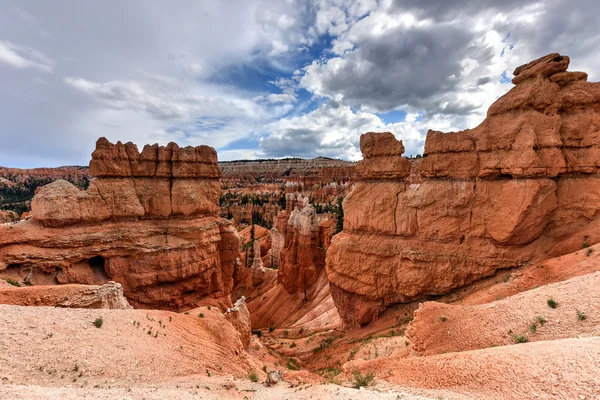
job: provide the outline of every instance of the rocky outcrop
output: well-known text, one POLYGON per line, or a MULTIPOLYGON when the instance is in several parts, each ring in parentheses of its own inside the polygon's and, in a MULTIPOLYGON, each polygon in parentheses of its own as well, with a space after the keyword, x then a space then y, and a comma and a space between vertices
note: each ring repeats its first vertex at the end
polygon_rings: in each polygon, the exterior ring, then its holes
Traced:
POLYGON ((276 227, 271 230, 272 242, 271 253, 273 261, 277 267, 277 282, 260 295, 253 297, 249 303, 254 329, 273 327, 282 328, 304 327, 313 329, 334 328, 339 326, 339 316, 331 298, 325 267, 325 256, 327 248, 335 231, 335 221, 324 215, 316 214, 314 207, 308 203, 308 198, 296 193, 286 194, 288 209, 293 207, 292 211, 285 211, 279 214, 276 223, 276 227))
POLYGON ((85 192, 60 179, 40 189, 32 201, 32 219, 15 225, 11 230, 0 228, 0 276, 26 277, 35 285, 61 283, 103 284, 111 280, 121 283, 128 301, 136 307, 178 309, 192 308, 205 296, 226 297, 232 292, 235 261, 239 254, 240 238, 229 221, 217 217, 220 187, 216 151, 206 146, 179 148, 176 144, 145 146, 140 154, 132 143, 114 145, 101 137, 92 156, 90 170, 96 177, 85 192))
POLYGON ((513 82, 516 86, 492 105, 484 122, 474 129, 452 133, 428 132, 425 147, 426 157, 411 163, 401 156, 405 148, 390 134, 367 133, 360 138, 364 159, 356 166, 360 181, 344 202, 344 231, 335 236, 327 255, 327 270, 333 297, 345 323, 352 326, 368 324, 391 304, 410 301, 429 295, 440 295, 494 273, 498 269, 518 266, 574 251, 584 243, 592 244, 600 241, 598 213, 600 209, 600 178, 598 171, 600 144, 600 84, 586 82, 586 73, 566 72, 569 57, 552 54, 516 69, 513 82))
POLYGON ((234 306, 228 309, 225 314, 227 319, 240 334, 240 338, 245 348, 247 348, 250 343, 252 334, 251 333, 251 327, 250 314, 248 310, 244 296, 243 296, 235 302, 234 306))
POLYGON ((300 210, 296 208, 290 213, 286 233, 285 246, 282 252, 282 259, 278 273, 278 282, 281 283, 290 294, 298 292, 306 293, 316 280, 318 273, 324 269, 325 255, 325 251, 318 248, 317 238, 319 229, 315 210, 313 206, 307 205, 300 210))
POLYGON ((132 308, 124 296, 122 287, 119 283, 109 282, 101 286, 93 285, 70 285, 50 286, 4 287, 0 287, 0 304, 7 304, 25 306, 46 306, 70 308, 111 309, 130 309, 132 308))

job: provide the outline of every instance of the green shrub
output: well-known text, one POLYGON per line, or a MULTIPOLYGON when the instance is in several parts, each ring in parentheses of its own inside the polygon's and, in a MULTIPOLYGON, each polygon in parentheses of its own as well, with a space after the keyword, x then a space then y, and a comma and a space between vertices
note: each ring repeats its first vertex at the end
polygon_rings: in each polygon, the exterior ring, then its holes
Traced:
POLYGON ((578 319, 578 320, 582 321, 586 319, 586 315, 582 312, 578 310, 576 310, 577 315, 578 319))
POLYGON ((6 279, 5 281, 9 284, 13 286, 20 287, 22 286, 20 282, 12 280, 13 279, 6 279))
POLYGON ((445 322, 447 321, 447 317, 443 316, 441 316, 440 319, 441 322, 445 322))
POLYGON ((528 342, 528 338, 524 335, 514 335, 513 333, 512 338, 515 343, 524 343, 528 342))
POLYGON ((374 380, 375 380, 375 376, 373 372, 370 372, 365 375, 362 374, 358 371, 354 371, 353 374, 353 379, 352 383, 354 388, 367 387, 373 384, 374 380))
POLYGON ((98 318, 97 317, 93 323, 96 328, 101 328, 103 325, 103 318, 101 317, 98 318))
POLYGON ((300 368, 300 366, 298 360, 294 358, 289 358, 287 362, 287 368, 290 370, 299 370, 300 368))
POLYGON ((289 347, 292 348, 296 347, 296 343, 294 342, 292 342, 289 347))
POLYGON ((204 318, 204 313, 200 313, 199 316, 200 318, 204 318))
POLYGON ((252 371, 248 376, 249 380, 251 380, 253 382, 258 382, 259 380, 258 374, 254 371, 252 371))
POLYGON ((537 330, 537 322, 535 322, 529 325, 529 330, 533 333, 535 333, 537 330))
POLYGON ((548 306, 554 309, 557 308, 558 304, 553 298, 551 298, 547 300, 547 302, 548 306))
POLYGON ((537 316, 536 319, 538 323, 542 326, 548 321, 543 317, 541 316, 537 316))
POLYGON ((275 329, 275 327, 271 326, 269 328, 269 333, 273 332, 275 329))

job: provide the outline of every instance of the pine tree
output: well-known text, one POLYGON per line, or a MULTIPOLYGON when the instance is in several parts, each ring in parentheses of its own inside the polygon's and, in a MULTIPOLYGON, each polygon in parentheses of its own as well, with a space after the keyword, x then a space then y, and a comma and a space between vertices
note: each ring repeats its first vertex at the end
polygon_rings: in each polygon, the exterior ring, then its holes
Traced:
POLYGON ((344 212, 342 207, 343 197, 338 197, 337 206, 336 212, 335 213, 337 218, 336 227, 336 233, 342 232, 343 228, 344 212))

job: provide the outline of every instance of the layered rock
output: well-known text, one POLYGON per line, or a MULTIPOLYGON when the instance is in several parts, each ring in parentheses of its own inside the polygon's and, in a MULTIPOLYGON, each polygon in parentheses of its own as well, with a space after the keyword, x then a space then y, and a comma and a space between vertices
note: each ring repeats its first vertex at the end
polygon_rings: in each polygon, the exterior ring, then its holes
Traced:
POLYGON ((48 306, 70 308, 111 309, 130 309, 132 308, 124 296, 122 287, 119 283, 109 282, 101 286, 93 285, 71 285, 49 286, 30 286, 17 288, 12 286, 6 287, 0 286, 0 304, 6 304, 26 306, 48 306))
POLYGON ((204 296, 227 297, 233 288, 234 263, 239 254, 240 239, 231 223, 218 217, 218 205, 220 189, 216 151, 206 146, 179 148, 176 144, 145 146, 141 154, 132 143, 114 145, 101 137, 92 156, 90 170, 96 177, 84 192, 64 180, 59 180, 40 189, 32 201, 32 219, 15 225, 13 230, 0 229, 0 275, 27 277, 32 284, 78 283, 101 284, 113 280, 122 284, 125 295, 135 307, 178 309, 194 307, 204 296))
POLYGON ((410 162, 401 156, 405 148, 390 134, 367 133, 360 138, 364 159, 356 166, 360 181, 344 202, 344 231, 335 237, 327 255, 327 269, 333 297, 346 324, 354 326, 368 324, 391 304, 410 301, 430 295, 440 295, 494 273, 497 269, 517 266, 547 258, 560 248, 563 254, 573 251, 584 242, 591 244, 599 241, 597 214, 600 210, 598 165, 600 158, 600 84, 586 82, 586 73, 566 72, 569 57, 552 54, 516 69, 513 81, 516 86, 492 105, 484 122, 474 129, 450 133, 428 131, 425 147, 426 158, 410 162))
POLYGON ((298 194, 287 193, 287 209, 294 208, 290 211, 285 211, 279 214, 276 223, 276 227, 271 230, 272 246, 270 250, 274 266, 278 266, 276 284, 260 295, 252 299, 249 303, 252 319, 252 324, 255 329, 268 327, 291 328, 300 326, 313 329, 331 329, 339 326, 339 316, 331 298, 325 267, 325 256, 327 248, 335 231, 335 221, 324 215, 317 214, 314 207, 308 203, 308 198, 298 194))

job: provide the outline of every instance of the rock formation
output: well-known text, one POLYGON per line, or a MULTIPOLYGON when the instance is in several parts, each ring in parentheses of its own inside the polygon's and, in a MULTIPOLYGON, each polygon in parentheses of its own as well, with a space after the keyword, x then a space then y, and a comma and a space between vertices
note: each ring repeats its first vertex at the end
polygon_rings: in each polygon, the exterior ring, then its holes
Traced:
POLYGON ((228 297, 233 286, 234 261, 239 256, 239 237, 231 223, 218 217, 220 185, 216 151, 208 146, 179 148, 174 142, 166 146, 146 145, 140 154, 133 143, 114 145, 101 137, 92 156, 90 171, 96 178, 91 181, 87 190, 82 191, 66 181, 58 180, 40 189, 32 201, 32 219, 10 227, 0 227, 0 275, 19 278, 27 274, 31 284, 77 283, 100 284, 113 280, 122 284, 125 296, 135 307, 175 309, 192 308, 203 296, 228 297))
POLYGON ((262 295, 254 298, 248 303, 252 318, 253 328, 278 327, 294 327, 301 326, 321 329, 325 327, 332 328, 339 326, 339 318, 331 297, 325 269, 325 260, 326 250, 334 233, 335 221, 326 217, 320 221, 314 207, 308 203, 308 198, 296 193, 286 193, 288 211, 281 212, 277 217, 276 226, 271 232, 271 243, 270 256, 277 267, 277 283, 262 295))
POLYGON ((101 286, 93 285, 77 285, 39 286, 15 287, 11 286, 5 287, 0 285, 0 304, 7 304, 25 306, 47 306, 71 308, 110 309, 132 309, 124 296, 122 287, 119 283, 109 282, 101 286))
POLYGON ((327 270, 333 297, 346 325, 355 326, 368 324, 391 304, 442 294, 494 273, 498 269, 519 266, 573 251, 582 246, 600 241, 598 212, 600 204, 600 83, 588 83, 584 72, 567 72, 569 57, 552 54, 515 69, 513 82, 516 86, 492 105, 484 122, 474 129, 450 133, 428 132, 425 147, 426 157, 411 163, 403 157, 404 147, 391 133, 362 135, 360 144, 364 159, 356 166, 360 181, 344 202, 344 231, 335 236, 327 255, 327 270))
POLYGON ((230 308, 226 311, 225 315, 227 319, 234 327, 240 334, 240 338, 245 348, 247 348, 250 343, 251 339, 251 327, 250 314, 246 304, 245 297, 242 297, 235 302, 234 306, 230 308))

